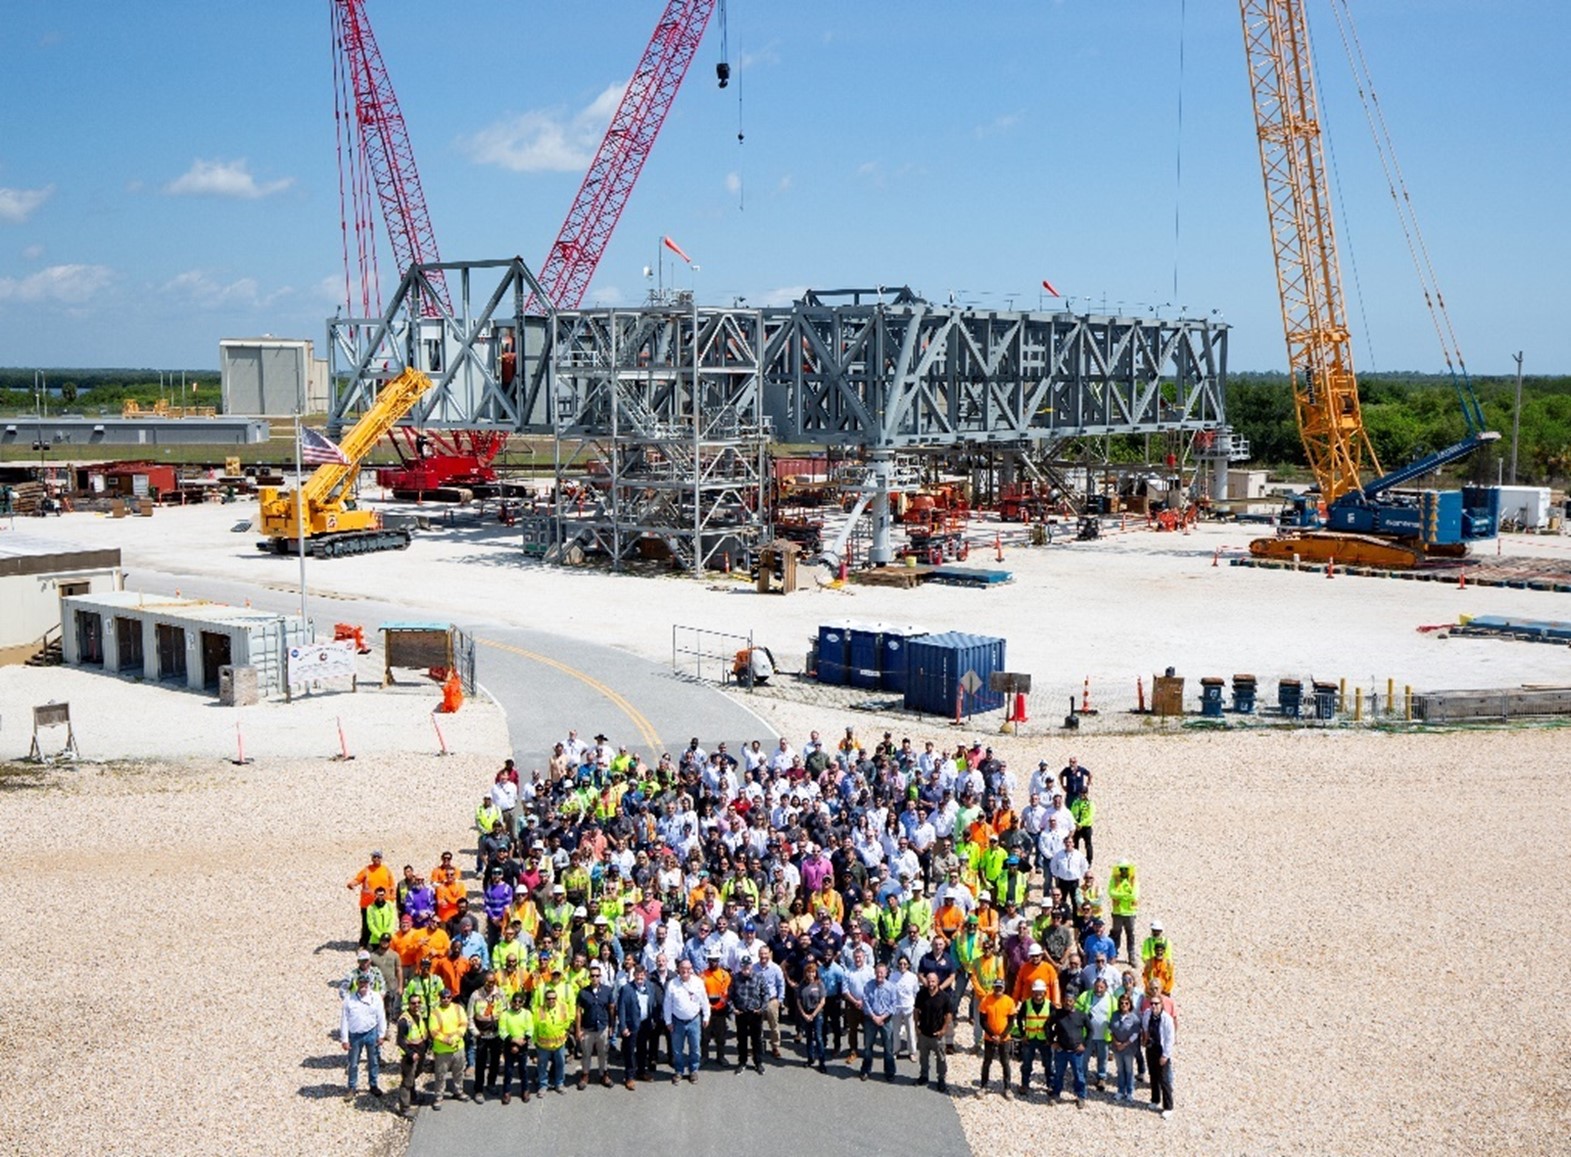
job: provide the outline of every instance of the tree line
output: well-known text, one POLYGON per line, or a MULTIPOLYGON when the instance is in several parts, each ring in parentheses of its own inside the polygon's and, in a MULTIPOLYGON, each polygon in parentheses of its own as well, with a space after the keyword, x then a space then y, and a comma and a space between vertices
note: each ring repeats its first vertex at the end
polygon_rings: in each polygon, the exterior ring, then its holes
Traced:
MULTIPOLYGON (((43 400, 50 413, 77 411, 90 415, 103 412, 118 415, 124 402, 130 399, 148 407, 162 397, 180 403, 180 374, 186 375, 185 398, 187 405, 222 407, 217 369, 158 370, 127 368, 87 368, 83 369, 46 369, 41 372, 47 395, 43 400)), ((31 368, 0 368, 0 413, 32 414, 39 404, 34 390, 39 373, 31 368)))

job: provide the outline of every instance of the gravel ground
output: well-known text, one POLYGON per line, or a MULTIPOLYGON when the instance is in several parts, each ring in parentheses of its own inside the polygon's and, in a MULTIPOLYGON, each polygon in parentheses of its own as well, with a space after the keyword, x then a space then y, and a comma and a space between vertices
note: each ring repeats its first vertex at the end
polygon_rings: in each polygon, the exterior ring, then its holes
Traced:
MULTIPOLYGON (((376 845, 396 870, 406 861, 427 869, 442 849, 472 846, 464 831, 464 803, 499 761, 479 754, 439 759, 425 755, 368 757, 343 765, 321 759, 261 761, 240 770, 210 761, 114 764, 42 770, 0 764, 0 845, 5 848, 13 910, 27 919, 8 922, 3 947, 14 964, 0 988, 0 1047, 10 1063, 0 1096, 0 1153, 208 1154, 226 1147, 249 1154, 378 1154, 403 1152, 408 1129, 368 1097, 345 1106, 343 1055, 336 1041, 338 995, 329 985, 350 971, 358 926, 354 895, 343 887, 376 845)), ((493 712, 492 753, 507 750, 499 715, 493 712)))
MULTIPOLYGON (((1571 863, 1565 818, 1571 795, 1564 769, 1568 738, 1563 728, 1414 734, 1345 734, 1305 731, 1174 734, 1148 737, 980 736, 1022 774, 1046 757, 1055 771, 1073 753, 1095 773, 1097 876, 1126 854, 1140 865, 1143 921, 1160 915, 1174 943, 1179 1021, 1173 1119, 1094 1097, 1082 1113, 1045 1100, 960 1097, 957 1105, 974 1152, 992 1155, 1094 1151, 1115 1137, 1125 1151, 1346 1153, 1565 1152, 1571 1093, 1563 1056, 1571 1019, 1558 997, 1571 931, 1562 891, 1571 863)), ((913 729, 905 722, 757 699, 750 701, 798 744, 814 726, 827 736, 852 722, 865 739, 883 731, 952 743, 971 732, 913 729)), ((979 1059, 956 1056, 951 1083, 976 1082, 979 1059)))

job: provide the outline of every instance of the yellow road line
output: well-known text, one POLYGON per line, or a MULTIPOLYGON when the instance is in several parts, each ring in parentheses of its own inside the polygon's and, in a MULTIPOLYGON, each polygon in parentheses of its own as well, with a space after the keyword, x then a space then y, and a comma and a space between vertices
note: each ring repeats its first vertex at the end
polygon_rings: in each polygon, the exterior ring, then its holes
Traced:
POLYGON ((586 673, 556 659, 509 644, 483 638, 476 638, 480 644, 512 653, 529 660, 546 665, 582 682, 601 694, 628 717, 640 734, 653 755, 657 756, 663 749, 660 736, 650 721, 625 698, 603 682, 586 673))

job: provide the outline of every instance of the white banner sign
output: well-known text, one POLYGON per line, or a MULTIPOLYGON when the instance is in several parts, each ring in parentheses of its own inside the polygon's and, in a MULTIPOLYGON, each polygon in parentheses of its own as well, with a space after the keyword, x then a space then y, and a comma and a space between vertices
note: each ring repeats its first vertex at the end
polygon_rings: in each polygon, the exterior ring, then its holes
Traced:
POLYGON ((354 643, 348 640, 291 646, 288 651, 288 681, 291 688, 337 680, 354 679, 356 654, 354 643))

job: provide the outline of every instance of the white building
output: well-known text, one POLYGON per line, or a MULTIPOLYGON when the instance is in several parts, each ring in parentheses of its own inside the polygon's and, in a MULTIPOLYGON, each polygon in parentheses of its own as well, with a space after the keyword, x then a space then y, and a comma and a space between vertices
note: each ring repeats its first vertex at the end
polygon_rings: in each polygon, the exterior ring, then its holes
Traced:
POLYGON ((60 641, 63 597, 119 591, 123 585, 120 550, 88 548, 28 537, 24 531, 6 530, 0 537, 0 665, 21 663, 60 641))

